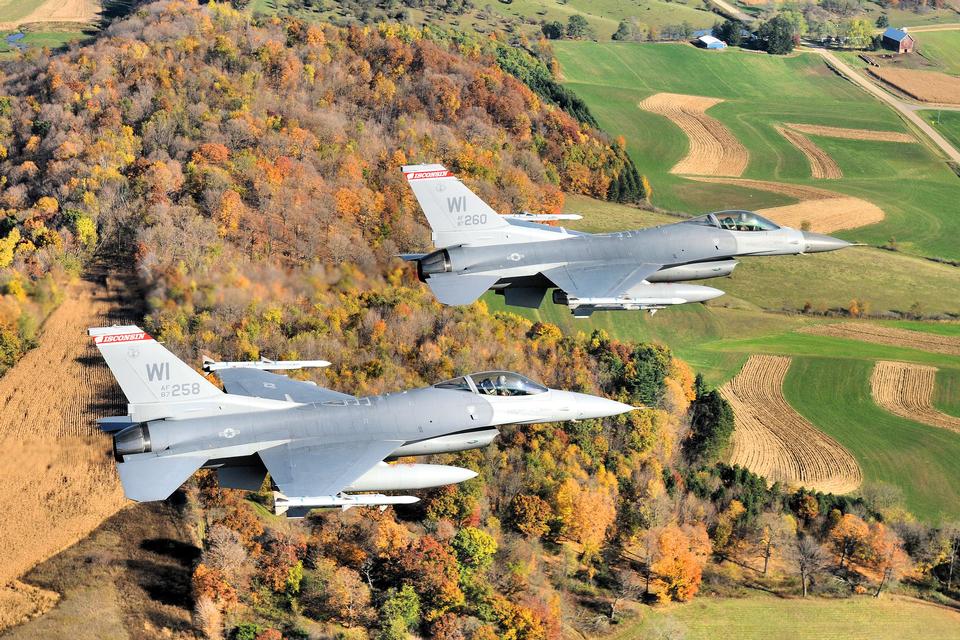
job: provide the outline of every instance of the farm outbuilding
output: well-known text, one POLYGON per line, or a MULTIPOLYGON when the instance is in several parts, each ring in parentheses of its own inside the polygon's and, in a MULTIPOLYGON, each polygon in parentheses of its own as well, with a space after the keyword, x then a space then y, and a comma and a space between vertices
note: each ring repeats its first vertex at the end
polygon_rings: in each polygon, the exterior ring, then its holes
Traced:
POLYGON ((711 35, 704 35, 697 38, 697 41, 700 46, 707 49, 723 49, 727 47, 727 44, 711 35))
POLYGON ((882 35, 882 44, 884 48, 901 53, 910 53, 915 49, 916 41, 910 34, 908 34, 905 28, 896 28, 890 27, 885 30, 882 35))

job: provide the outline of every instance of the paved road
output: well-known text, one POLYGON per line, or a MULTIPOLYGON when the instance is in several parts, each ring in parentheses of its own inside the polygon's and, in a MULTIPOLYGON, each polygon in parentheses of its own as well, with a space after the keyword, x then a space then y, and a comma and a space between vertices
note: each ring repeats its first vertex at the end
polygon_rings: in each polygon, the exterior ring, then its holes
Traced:
POLYGON ((855 71, 831 52, 821 48, 811 47, 808 49, 822 56, 843 76, 894 108, 906 119, 912 123, 926 135, 951 161, 960 163, 960 152, 944 137, 915 112, 925 109, 934 109, 938 107, 913 104, 897 98, 855 71))

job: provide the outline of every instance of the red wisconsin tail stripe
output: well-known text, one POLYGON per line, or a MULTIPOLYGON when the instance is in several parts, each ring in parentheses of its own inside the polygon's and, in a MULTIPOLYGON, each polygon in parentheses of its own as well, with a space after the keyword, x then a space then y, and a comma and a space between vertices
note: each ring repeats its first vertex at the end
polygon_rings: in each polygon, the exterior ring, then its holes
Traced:
POLYGON ((440 170, 436 171, 425 171, 413 172, 406 174, 408 181, 424 179, 431 179, 452 177, 453 173, 447 170, 440 170))
POLYGON ((107 344, 128 342, 135 341, 150 340, 153 338, 144 332, 137 333, 104 335, 95 337, 95 344, 107 344))

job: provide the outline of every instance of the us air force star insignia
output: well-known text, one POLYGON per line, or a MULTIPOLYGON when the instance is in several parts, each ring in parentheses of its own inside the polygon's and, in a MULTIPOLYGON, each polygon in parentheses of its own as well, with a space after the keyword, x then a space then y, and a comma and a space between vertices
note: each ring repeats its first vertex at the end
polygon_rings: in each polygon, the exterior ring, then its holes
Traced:
POLYGON ((130 347, 128 350, 128 357, 133 358, 138 358, 139 354, 139 349, 135 347, 130 347))
POLYGON ((229 439, 235 437, 238 433, 235 429, 231 428, 227 428, 220 433, 225 438, 229 439))
POLYGON ((516 252, 509 255, 509 259, 512 261, 519 261, 523 258, 522 254, 516 252))

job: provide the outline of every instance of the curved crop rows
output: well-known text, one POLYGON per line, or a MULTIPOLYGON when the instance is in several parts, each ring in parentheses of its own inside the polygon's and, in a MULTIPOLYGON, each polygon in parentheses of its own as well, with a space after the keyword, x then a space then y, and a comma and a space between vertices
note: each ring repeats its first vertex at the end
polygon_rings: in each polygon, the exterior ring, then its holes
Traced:
POLYGON ((733 451, 730 462, 747 468, 771 481, 779 481, 789 485, 799 485, 823 492, 844 493, 854 491, 862 482, 862 473, 855 459, 843 446, 816 428, 792 408, 783 397, 782 385, 792 359, 783 356, 751 355, 738 375, 721 388, 721 393, 734 409, 736 427, 733 436, 733 451))
POLYGON ((847 196, 825 189, 801 185, 740 178, 718 177, 691 177, 690 179, 703 182, 731 184, 748 188, 776 193, 801 200, 794 204, 756 210, 756 211, 782 225, 800 228, 803 223, 808 223, 811 231, 823 233, 863 226, 879 222, 884 219, 884 212, 876 205, 863 199, 847 196))
POLYGON ((786 127, 806 134, 845 139, 888 142, 917 143, 917 139, 908 133, 863 129, 856 129, 819 125, 795 123, 785 123, 786 127))
POLYGON ((745 170, 749 161, 749 152, 723 124, 705 113, 707 109, 722 101, 721 99, 668 93, 658 93, 638 103, 640 108, 666 117, 683 130, 690 142, 688 154, 671 169, 670 173, 719 176, 740 176, 745 170))
POLYGON ((871 393, 877 405, 898 416, 960 433, 960 418, 941 413, 932 406, 931 398, 934 390, 936 367, 900 362, 878 361, 871 377, 871 393))
POLYGON ((842 323, 818 325, 801 328, 801 332, 863 341, 892 346, 911 348, 924 351, 960 356, 960 338, 949 336, 870 324, 853 322, 842 322, 842 323))
POLYGON ((839 166, 828 154, 802 133, 776 125, 775 129, 806 157, 810 165, 812 177, 818 179, 841 179, 843 175, 839 166))

